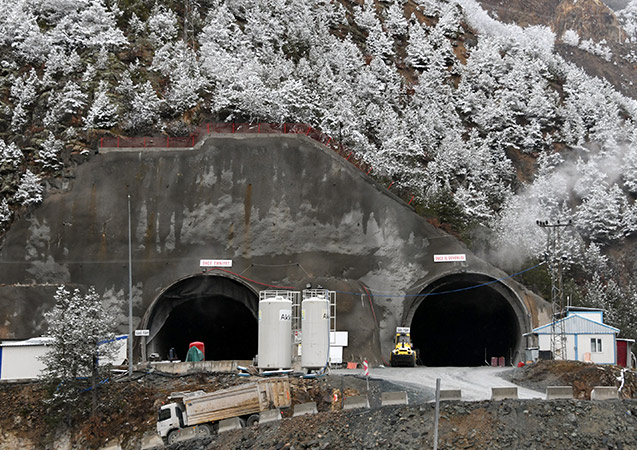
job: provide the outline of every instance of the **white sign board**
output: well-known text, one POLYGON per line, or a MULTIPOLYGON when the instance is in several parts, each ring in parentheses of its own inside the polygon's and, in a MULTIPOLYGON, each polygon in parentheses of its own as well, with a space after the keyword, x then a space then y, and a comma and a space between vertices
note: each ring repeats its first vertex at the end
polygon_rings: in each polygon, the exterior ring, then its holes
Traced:
POLYGON ((434 261, 435 263, 440 262, 462 262, 466 261, 466 254, 445 254, 441 255, 434 255, 434 261))
POLYGON ((149 336, 149 330, 147 329, 137 329, 139 330, 135 330, 134 333, 135 336, 149 336))
POLYGON ((232 267, 232 260, 214 260, 204 259, 200 260, 200 267, 232 267))
POLYGON ((396 333, 410 333, 410 327, 397 327, 396 329, 396 333))

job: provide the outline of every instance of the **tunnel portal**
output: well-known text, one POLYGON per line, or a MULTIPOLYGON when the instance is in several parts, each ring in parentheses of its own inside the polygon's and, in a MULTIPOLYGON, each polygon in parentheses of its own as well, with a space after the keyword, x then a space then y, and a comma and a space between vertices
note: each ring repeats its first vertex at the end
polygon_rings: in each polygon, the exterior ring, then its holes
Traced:
POLYGON ((178 281, 163 292, 156 300, 151 308, 147 326, 150 331, 146 349, 147 355, 157 353, 161 359, 166 359, 171 347, 175 349, 178 359, 185 360, 190 342, 200 341, 205 344, 205 360, 251 360, 257 353, 258 326, 257 321, 258 295, 238 280, 222 276, 196 275, 178 281))
POLYGON ((420 363, 426 366, 477 366, 489 364, 492 357, 504 357, 507 365, 515 361, 521 337, 522 321, 522 312, 514 309, 516 301, 504 286, 498 283, 476 287, 494 280, 478 274, 460 274, 446 277, 422 292, 422 299, 416 308, 411 321, 411 334, 414 346, 419 352, 420 363))

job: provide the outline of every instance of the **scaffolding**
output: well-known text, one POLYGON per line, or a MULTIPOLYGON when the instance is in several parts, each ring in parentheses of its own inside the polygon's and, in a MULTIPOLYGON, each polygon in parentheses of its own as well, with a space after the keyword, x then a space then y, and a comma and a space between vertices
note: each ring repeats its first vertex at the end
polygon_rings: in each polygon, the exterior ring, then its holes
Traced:
POLYGON ((259 301, 280 297, 292 302, 291 321, 292 334, 295 336, 300 335, 301 326, 300 319, 300 310, 301 300, 299 291, 281 290, 264 290, 259 292, 259 301))
POLYGON ((565 309, 563 281, 563 274, 562 257, 560 256, 562 232, 565 228, 572 225, 572 219, 565 222, 558 220, 554 223, 547 221, 536 221, 537 225, 541 227, 547 234, 547 248, 545 257, 549 270, 551 278, 551 300, 553 315, 553 319, 551 323, 551 353, 554 360, 565 360, 567 355, 566 347, 567 343, 564 321, 565 309))
POLYGON ((330 345, 333 336, 332 332, 336 332, 336 292, 320 288, 318 289, 307 289, 302 291, 278 290, 264 290, 259 292, 259 301, 270 299, 278 297, 288 300, 292 302, 291 309, 292 356, 293 362, 299 360, 299 349, 302 339, 302 327, 301 323, 302 315, 302 300, 313 298, 317 298, 321 299, 325 298, 329 299, 330 338, 330 345))

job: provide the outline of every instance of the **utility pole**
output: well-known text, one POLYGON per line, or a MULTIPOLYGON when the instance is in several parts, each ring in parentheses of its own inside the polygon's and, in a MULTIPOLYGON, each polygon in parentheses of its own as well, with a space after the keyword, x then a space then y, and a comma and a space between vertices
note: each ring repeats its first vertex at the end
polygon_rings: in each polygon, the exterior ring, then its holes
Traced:
POLYGON ((129 293, 129 324, 128 347, 128 355, 129 377, 132 377, 133 371, 133 336, 132 291, 132 271, 131 228, 131 213, 130 194, 128 194, 128 251, 129 293))
POLYGON ((551 351, 554 359, 565 360, 567 355, 566 352, 566 336, 564 326, 564 316, 565 310, 563 284, 562 258, 557 254, 560 247, 562 233, 565 228, 572 225, 572 220, 564 221, 557 220, 554 224, 547 221, 536 221, 537 225, 544 229, 547 235, 547 245, 546 258, 550 272, 551 278, 551 301, 553 313, 553 319, 551 323, 551 351))

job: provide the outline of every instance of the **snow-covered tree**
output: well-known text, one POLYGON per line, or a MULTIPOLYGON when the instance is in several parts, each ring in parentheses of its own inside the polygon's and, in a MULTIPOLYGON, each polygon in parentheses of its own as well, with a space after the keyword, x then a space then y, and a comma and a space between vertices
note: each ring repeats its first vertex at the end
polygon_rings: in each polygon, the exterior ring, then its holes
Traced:
POLYGON ((14 102, 13 116, 11 122, 11 127, 13 131, 19 131, 28 121, 27 110, 37 98, 38 77, 34 69, 31 69, 29 73, 25 74, 21 77, 16 77, 11 87, 10 94, 14 102))
POLYGON ((97 411, 97 393, 98 383, 108 376, 108 365, 98 362, 113 356, 115 349, 114 342, 116 326, 114 312, 105 309, 101 300, 94 287, 90 287, 86 293, 81 293, 79 289, 68 291, 65 286, 60 286, 54 295, 55 303, 53 309, 45 314, 45 319, 48 325, 46 336, 52 338, 50 350, 42 359, 44 365, 43 376, 45 380, 55 383, 58 387, 53 394, 54 399, 63 402, 65 406, 77 404, 81 393, 87 389, 86 376, 90 381, 93 413, 97 411))
POLYGON ((12 217, 12 211, 10 210, 8 202, 6 198, 2 198, 0 202, 0 231, 4 229, 9 222, 11 221, 12 217))
POLYGON ((147 24, 151 41, 157 48, 172 40, 177 36, 178 32, 177 16, 175 12, 167 9, 160 5, 156 5, 153 9, 151 15, 148 19, 147 24))
POLYGON ((625 151, 624 160, 622 165, 623 169, 622 176, 626 187, 631 193, 637 194, 637 145, 633 144, 625 151))
POLYGON ((16 192, 13 197, 13 201, 21 205, 26 206, 37 204, 41 202, 44 189, 40 182, 40 178, 27 169, 21 178, 16 192))
POLYGON ((605 313, 604 322, 612 326, 619 328, 621 336, 629 338, 633 338, 637 337, 637 296, 634 282, 629 283, 623 287, 611 276, 595 273, 584 285, 585 294, 582 301, 585 306, 593 307, 602 309, 605 313))
POLYGON ((94 99, 84 119, 85 129, 107 129, 112 127, 117 124, 118 118, 117 107, 113 104, 108 95, 108 85, 106 81, 101 80, 96 91, 94 99))
POLYGON ((408 30, 408 22, 404 15, 404 8, 397 2, 393 2, 387 8, 384 20, 384 24, 388 32, 392 36, 403 36, 407 34, 408 30))
POLYGON ((5 172, 12 172, 16 170, 22 162, 24 160, 24 156, 21 150, 14 143, 6 144, 4 140, 0 139, 0 173, 5 172))
POLYGON ((364 0, 363 5, 354 8, 354 19, 356 23, 361 29, 365 30, 369 30, 378 24, 378 19, 376 15, 375 2, 374 0, 364 0))
POLYGON ((52 46, 46 58, 45 70, 45 74, 52 79, 58 79, 60 76, 65 77, 81 70, 82 66, 82 61, 79 55, 75 49, 68 50, 60 46, 52 46))
POLYGON ((69 2, 53 7, 52 3, 62 3, 61 0, 47 2, 52 14, 48 16, 49 23, 54 26, 47 34, 52 43, 69 48, 81 47, 96 50, 102 48, 115 49, 122 48, 127 42, 122 31, 117 28, 116 20, 120 12, 116 6, 110 8, 105 5, 104 0, 69 2))
POLYGON ((159 113, 162 102, 157 95, 150 82, 150 80, 140 86, 136 86, 130 104, 130 108, 126 115, 127 119, 126 127, 131 130, 140 131, 151 127, 155 125, 159 118, 159 113))
POLYGON ((75 82, 69 80, 60 92, 51 95, 49 102, 49 109, 43 121, 47 127, 58 122, 63 121, 69 117, 79 113, 83 109, 86 104, 87 96, 75 82))
POLYGON ((143 34, 146 30, 144 22, 141 20, 135 12, 133 12, 129 20, 129 28, 131 32, 131 36, 136 38, 143 34))
POLYGON ((608 185, 607 183, 601 182, 599 184, 591 186, 578 209, 575 216, 576 223, 578 228, 584 235, 597 242, 607 242, 625 237, 627 231, 624 220, 629 209, 626 198, 617 184, 608 185))
POLYGON ((637 36, 637 0, 630 0, 625 7, 621 10, 616 13, 617 17, 621 22, 624 29, 630 38, 634 40, 637 36))
POLYGON ((168 43, 156 52, 152 67, 170 79, 170 83, 164 96, 165 103, 172 114, 177 115, 197 105, 201 99, 200 94, 205 83, 205 79, 202 75, 197 61, 197 57, 194 51, 187 46, 183 41, 178 41, 174 43, 168 43))
MULTIPOLYGON (((41 31, 38 23, 39 15, 30 6, 28 0, 18 0, 14 1, 2 1, 2 7, 3 13, 0 19, 0 44, 11 49, 11 53, 20 61, 35 64, 43 62, 47 55, 50 49, 50 43, 45 34, 41 31)), ((3 55, 3 59, 10 55, 10 51, 3 55)))
POLYGON ((49 132, 49 136, 42 144, 41 148, 39 149, 36 161, 41 164, 43 169, 54 171, 64 167, 60 159, 60 154, 64 146, 63 142, 57 139, 56 138, 53 133, 49 132))

